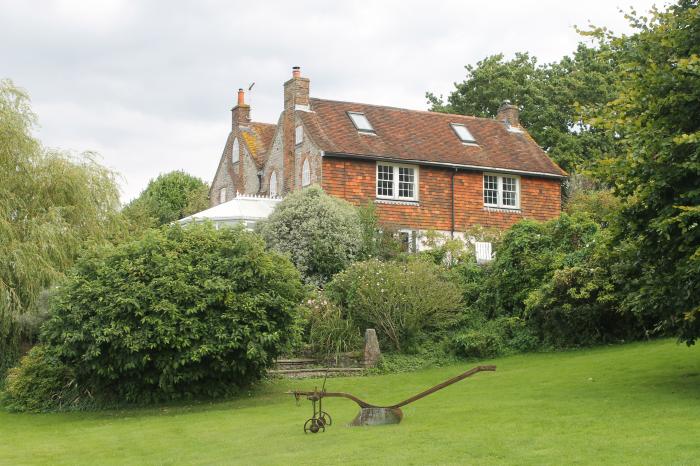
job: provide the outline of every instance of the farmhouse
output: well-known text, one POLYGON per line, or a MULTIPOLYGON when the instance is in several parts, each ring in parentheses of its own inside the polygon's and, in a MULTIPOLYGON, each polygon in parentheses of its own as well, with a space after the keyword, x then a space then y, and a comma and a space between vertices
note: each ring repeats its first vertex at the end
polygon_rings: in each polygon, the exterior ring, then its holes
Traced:
POLYGON ((310 79, 301 76, 300 68, 294 66, 291 79, 284 83, 284 107, 276 125, 251 121, 243 90, 239 90, 237 104, 232 110, 232 125, 210 191, 211 207, 234 200, 237 194, 279 196, 315 183, 329 193, 357 205, 369 202, 375 203, 381 220, 406 233, 413 241, 428 229, 455 237, 476 224, 488 227, 506 228, 523 218, 546 220, 559 216, 561 208, 561 182, 567 174, 550 159, 520 124, 518 107, 504 101, 495 119, 412 110, 377 105, 337 101, 310 97, 310 79))

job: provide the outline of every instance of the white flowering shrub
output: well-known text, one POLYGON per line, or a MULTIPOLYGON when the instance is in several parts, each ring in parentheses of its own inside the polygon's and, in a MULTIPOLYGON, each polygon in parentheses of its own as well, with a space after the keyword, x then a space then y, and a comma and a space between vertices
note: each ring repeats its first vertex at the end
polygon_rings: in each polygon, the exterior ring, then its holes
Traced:
POLYGON ((355 323, 360 329, 375 328, 383 346, 399 351, 410 351, 432 335, 438 333, 456 322, 460 313, 461 305, 461 295, 459 287, 447 278, 444 269, 433 263, 423 260, 415 260, 404 263, 370 260, 356 263, 334 277, 326 288, 326 296, 342 309, 343 317, 355 323))
POLYGON ((268 219, 258 224, 258 231, 263 237, 270 248, 289 254, 292 261, 308 283, 319 285, 326 283, 335 274, 344 269, 361 255, 363 234, 359 215, 357 209, 347 202, 327 195, 319 186, 312 186, 288 195, 275 209, 268 219))

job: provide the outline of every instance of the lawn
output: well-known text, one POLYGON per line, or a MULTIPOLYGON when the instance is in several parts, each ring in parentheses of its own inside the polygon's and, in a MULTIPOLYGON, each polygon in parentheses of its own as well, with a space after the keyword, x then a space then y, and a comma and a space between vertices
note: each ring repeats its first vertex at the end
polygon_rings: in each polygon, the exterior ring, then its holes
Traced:
MULTIPOLYGON (((480 373, 404 408, 404 421, 398 425, 374 427, 345 427, 358 410, 350 400, 328 399, 324 406, 336 422, 324 434, 304 435, 301 424, 310 416, 310 403, 304 400, 298 408, 284 390, 312 388, 319 380, 267 382, 253 394, 225 402, 135 410, 37 415, 0 413, 0 464, 14 464, 367 464, 700 464, 700 350, 666 340, 559 353, 522 355, 478 362, 498 365, 498 371, 480 373)), ((467 364, 396 375, 329 379, 327 389, 350 392, 372 403, 394 403, 476 364, 467 364)))

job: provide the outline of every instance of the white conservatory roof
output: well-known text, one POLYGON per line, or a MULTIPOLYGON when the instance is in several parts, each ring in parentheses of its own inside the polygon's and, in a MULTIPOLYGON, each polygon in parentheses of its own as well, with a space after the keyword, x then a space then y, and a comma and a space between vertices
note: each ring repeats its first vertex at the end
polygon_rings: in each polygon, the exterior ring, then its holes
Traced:
POLYGON ((209 220, 213 222, 226 222, 253 221, 253 222, 267 218, 276 206, 282 199, 278 198, 262 197, 238 195, 236 198, 179 220, 179 223, 184 224, 193 222, 209 220))

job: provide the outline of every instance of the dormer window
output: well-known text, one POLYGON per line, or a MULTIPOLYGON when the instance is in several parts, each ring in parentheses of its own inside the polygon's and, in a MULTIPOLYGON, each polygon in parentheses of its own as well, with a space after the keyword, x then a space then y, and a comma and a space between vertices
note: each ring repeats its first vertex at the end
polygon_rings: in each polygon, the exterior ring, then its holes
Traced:
POLYGON ((232 159, 232 163, 235 163, 239 162, 240 154, 240 149, 238 139, 236 138, 233 143, 231 161, 232 159))
POLYGON ((451 126, 453 130, 463 144, 476 144, 475 139, 465 125, 462 124, 452 123, 451 126))
POLYGON ((303 127, 300 125, 295 127, 295 145, 300 145, 303 141, 303 134, 304 136, 303 127))
POLYGON ((368 133, 374 133, 374 129, 367 118, 364 113, 354 112, 347 112, 354 125, 358 131, 368 133))

